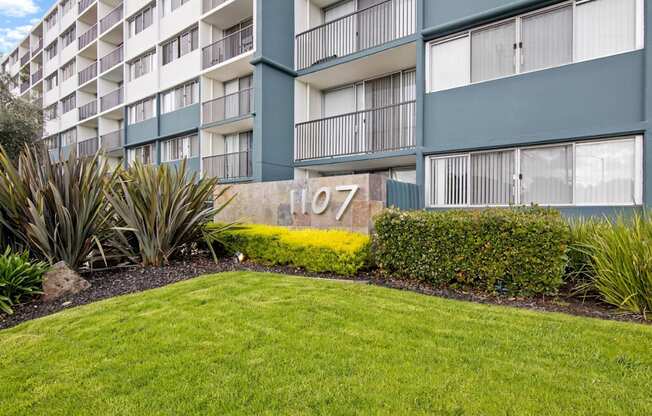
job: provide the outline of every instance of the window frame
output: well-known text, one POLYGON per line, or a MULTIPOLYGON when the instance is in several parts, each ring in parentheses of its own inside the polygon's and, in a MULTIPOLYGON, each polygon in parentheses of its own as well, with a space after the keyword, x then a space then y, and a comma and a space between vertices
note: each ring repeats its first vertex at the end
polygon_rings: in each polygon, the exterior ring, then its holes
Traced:
MULTIPOLYGON (((191 159, 199 157, 199 155, 192 155, 192 139, 199 141, 199 136, 197 132, 189 134, 176 137, 166 140, 161 143, 161 163, 170 163, 180 161, 186 159, 191 159), (179 146, 179 141, 181 141, 180 147, 184 150, 176 155, 181 156, 174 159, 170 158, 170 151, 165 147, 174 142, 179 146)), ((197 142, 197 150, 199 144, 197 142)))
POLYGON ((600 207, 604 206, 623 207, 635 207, 643 205, 644 176, 643 159, 644 155, 643 134, 633 134, 631 135, 622 135, 605 138, 567 141, 534 145, 516 146, 503 148, 445 154, 434 154, 425 156, 425 188, 426 192, 425 199, 426 208, 441 209, 470 208, 511 207, 528 206, 522 203, 521 192, 521 152, 530 149, 539 149, 566 146, 572 146, 572 203, 566 204, 536 203, 543 207, 600 207), (635 149, 634 158, 634 201, 626 203, 605 202, 585 203, 577 203, 577 146, 605 143, 624 143, 633 140, 635 149), (514 151, 514 195, 515 203, 510 205, 500 204, 483 204, 477 205, 471 204, 471 155, 492 153, 514 151), (467 203, 462 205, 451 205, 431 204, 432 198, 431 191, 433 162, 440 159, 463 157, 467 158, 467 193, 466 197, 467 203))
POLYGON ((584 59, 577 59, 577 52, 576 48, 577 36, 576 28, 577 24, 577 7, 597 0, 567 0, 559 3, 509 17, 441 37, 433 39, 425 43, 426 49, 425 53, 426 87, 427 94, 450 90, 513 77, 590 61, 637 51, 645 48, 645 0, 635 0, 636 10, 635 44, 633 49, 584 59), (515 72, 512 74, 474 82, 472 75, 472 50, 471 39, 472 33, 515 21, 515 40, 518 45, 522 40, 522 20, 526 18, 563 8, 572 6, 573 22, 573 33, 572 60, 568 63, 523 71, 522 54, 522 49, 517 47, 514 57, 515 72), (434 89, 431 69, 432 61, 432 46, 467 37, 469 41, 469 52, 468 83, 458 86, 434 89))

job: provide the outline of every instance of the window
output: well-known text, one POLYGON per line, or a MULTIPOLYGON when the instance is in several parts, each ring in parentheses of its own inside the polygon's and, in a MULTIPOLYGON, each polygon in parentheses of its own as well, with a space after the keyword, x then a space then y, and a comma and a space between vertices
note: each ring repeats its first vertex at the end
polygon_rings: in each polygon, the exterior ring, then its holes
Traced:
POLYGON ((156 97, 150 97, 134 104, 130 105, 128 109, 128 120, 129 124, 134 124, 155 117, 156 113, 156 97))
POLYGON ((199 100, 199 83, 195 80, 168 91, 162 93, 161 100, 162 104, 161 113, 168 113, 188 106, 197 103, 199 100))
POLYGON ((75 41, 75 24, 74 24, 61 35, 62 46, 62 49, 66 48, 69 45, 75 41))
POLYGON ((199 154, 199 143, 197 134, 194 134, 186 136, 172 139, 162 143, 161 154, 161 162, 169 162, 189 158, 197 157, 199 154))
POLYGON ((49 61, 56 57, 57 51, 57 41, 55 40, 49 45, 45 48, 45 51, 46 61, 49 61))
POLYGON ((444 156, 433 156, 426 159, 427 168, 426 183, 428 205, 435 207, 528 205, 532 204, 555 205, 640 205, 642 201, 642 136, 595 141, 581 142, 444 156))
POLYGON ((58 143, 57 136, 55 135, 44 139, 43 140, 42 142, 44 147, 49 150, 57 149, 58 147, 58 143))
POLYGON ((180 34, 169 40, 162 45, 162 49, 163 59, 162 64, 165 65, 197 49, 198 47, 198 29, 196 26, 180 34))
POLYGON ((68 96, 64 97, 61 101, 61 114, 64 114, 76 108, 76 97, 75 93, 73 93, 68 96))
POLYGON ((150 4, 133 15, 129 20, 129 37, 132 37, 138 34, 153 24, 153 19, 155 8, 155 4, 150 4))
POLYGON ((55 9, 50 15, 45 18, 45 22, 46 30, 48 31, 52 29, 56 25, 57 19, 56 21, 57 13, 55 9))
POLYGON ((60 134, 61 144, 62 147, 68 146, 76 144, 77 140, 77 131, 74 127, 70 129, 65 131, 60 134))
POLYGON ((162 0, 161 11, 161 16, 169 15, 171 13, 180 7, 184 4, 188 3, 191 0, 162 0))
POLYGON ((53 120, 57 118, 57 105, 56 103, 49 106, 44 109, 44 117, 46 121, 53 120))
POLYGON ((58 85, 57 82, 57 73, 55 70, 55 72, 46 78, 44 82, 45 84, 45 88, 46 92, 51 90, 58 85))
POLYGON ((429 43, 427 49, 428 92, 438 91, 526 72, 544 69, 643 48, 643 0, 574 0, 519 16, 429 43))
POLYGON ((64 82, 70 78, 74 75, 75 67, 75 59, 73 58, 72 60, 62 66, 61 70, 61 81, 64 82))
POLYGON ((62 0, 60 7, 61 7, 61 15, 63 16, 69 12, 71 10, 72 10, 73 5, 73 1, 71 0, 62 0))
POLYGON ((137 162, 147 165, 153 163, 154 145, 149 143, 148 145, 132 148, 128 150, 128 163, 131 165, 137 162))
POLYGON ((129 64, 129 72, 130 80, 134 80, 154 70, 156 61, 155 60, 155 50, 151 50, 153 51, 148 52, 133 60, 129 64))

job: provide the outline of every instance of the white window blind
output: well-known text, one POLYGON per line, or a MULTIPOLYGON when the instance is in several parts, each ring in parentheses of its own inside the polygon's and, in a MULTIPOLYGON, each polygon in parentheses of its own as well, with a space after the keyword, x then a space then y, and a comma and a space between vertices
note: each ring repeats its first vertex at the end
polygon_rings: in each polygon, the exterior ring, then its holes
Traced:
POLYGON ((324 98, 323 117, 329 117, 354 112, 356 111, 356 95, 355 86, 329 91, 324 93, 324 98))
POLYGON ((522 28, 521 71, 528 71, 562 65, 572 62, 573 52, 573 9, 572 4, 564 7, 524 17, 522 21, 522 28))
POLYGON ((430 61, 431 75, 431 90, 442 90, 467 85, 470 81, 470 43, 468 35, 458 38, 439 43, 436 43, 431 46, 430 61))
POLYGON ((514 47, 516 40, 516 22, 513 20, 471 33, 471 72, 472 82, 482 81, 515 74, 514 47))
POLYGON ((578 60, 584 60, 635 49, 636 45, 636 13, 636 0, 592 0, 577 4, 577 25, 576 54, 578 60))
POLYGON ((471 205, 509 205, 515 203, 514 192, 515 164, 515 150, 480 153, 471 155, 471 205))
POLYGON ((467 154, 460 156, 456 156, 432 159, 431 164, 429 183, 430 183, 430 204, 434 206, 462 206, 468 204, 468 172, 469 158, 467 154))

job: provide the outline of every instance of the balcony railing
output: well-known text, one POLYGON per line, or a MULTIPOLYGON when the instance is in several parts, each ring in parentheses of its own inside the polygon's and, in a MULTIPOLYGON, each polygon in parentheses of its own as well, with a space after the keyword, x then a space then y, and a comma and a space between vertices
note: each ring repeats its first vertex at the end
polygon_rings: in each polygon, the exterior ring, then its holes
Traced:
POLYGON ((23 93, 29 89, 30 85, 30 80, 28 79, 24 81, 21 84, 20 88, 20 92, 23 93))
POLYGON ((119 88, 107 94, 100 98, 100 106, 102 112, 119 105, 123 103, 123 87, 119 87, 119 88))
POLYGON ((95 24, 78 38, 78 49, 82 49, 92 42, 94 40, 97 38, 98 31, 97 24, 95 24))
POLYGON ((21 67, 25 65, 25 64, 29 62, 31 55, 29 51, 28 50, 20 59, 20 65, 21 67))
POLYGON ((102 73, 108 70, 123 61, 123 45, 120 45, 112 51, 100 58, 100 72, 102 73))
POLYGON ((415 143, 416 109, 415 101, 402 103, 374 109, 360 111, 302 123, 296 124, 295 149, 295 160, 306 160, 340 156, 401 150, 414 147, 415 143))
POLYGON ((31 77, 32 84, 36 84, 42 77, 43 72, 42 68, 39 68, 31 77))
POLYGON ((32 55, 35 55, 42 49, 43 45, 43 39, 41 38, 39 38, 34 49, 32 51, 32 55))
POLYGON ((100 21, 100 34, 105 32, 116 24, 122 19, 123 15, 123 4, 121 4, 115 8, 104 17, 100 21))
POLYGON ((227 0, 203 0, 203 13, 206 13, 211 10, 226 2, 227 0))
POLYGON ((90 102, 79 107, 79 121, 84 120, 89 118, 97 114, 97 100, 94 100, 90 102))
POLYGON ((78 73, 78 81, 79 85, 82 85, 91 80, 97 76, 97 62, 93 62, 93 63, 82 70, 78 73))
POLYGON ((99 148, 99 140, 96 136, 95 138, 86 139, 78 143, 78 153, 79 157, 85 157, 94 156, 97 152, 99 148))
POLYGON ((81 0, 78 4, 78 13, 80 13, 80 14, 92 4, 95 0, 81 0))
POLYGON ((122 139, 123 132, 121 129, 105 134, 100 137, 101 145, 104 150, 109 151, 115 150, 121 148, 123 140, 122 139))
POLYGON ((205 176, 223 179, 237 179, 248 178, 252 176, 252 169, 251 152, 245 151, 243 152, 231 153, 203 158, 203 171, 205 176))
POLYGON ((202 55, 203 69, 219 64, 253 49, 253 25, 225 37, 203 48, 202 55))
POLYGON ((297 61, 297 69, 304 69, 313 65, 387 43, 415 33, 416 29, 416 0, 389 0, 341 17, 297 35, 296 39, 297 61))
POLYGON ((252 113, 254 98, 254 88, 249 88, 238 92, 214 99, 203 104, 203 123, 205 124, 218 122, 247 115, 252 113))

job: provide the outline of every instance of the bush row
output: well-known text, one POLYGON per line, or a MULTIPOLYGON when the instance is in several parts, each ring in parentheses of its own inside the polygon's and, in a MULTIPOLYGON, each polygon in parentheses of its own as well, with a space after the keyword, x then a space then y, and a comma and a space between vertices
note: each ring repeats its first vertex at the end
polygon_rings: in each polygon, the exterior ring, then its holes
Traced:
POLYGON ((343 231, 307 229, 293 230, 281 227, 262 225, 249 225, 227 231, 223 237, 223 243, 230 252, 241 252, 250 259, 269 265, 290 265, 303 268, 311 272, 330 272, 345 276, 354 275, 369 264, 369 250, 370 242, 368 237, 360 234, 343 231))

